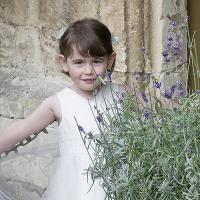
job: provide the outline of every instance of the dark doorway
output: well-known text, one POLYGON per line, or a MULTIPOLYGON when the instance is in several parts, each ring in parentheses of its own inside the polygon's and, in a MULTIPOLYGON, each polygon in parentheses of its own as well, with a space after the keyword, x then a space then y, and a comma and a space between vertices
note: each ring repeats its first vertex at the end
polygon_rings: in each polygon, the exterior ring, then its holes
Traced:
MULTIPOLYGON (((193 65, 195 65, 196 64, 191 64, 190 66, 189 75, 188 85, 190 90, 200 89, 200 68, 199 64, 200 58, 200 1, 198 0, 188 0, 187 2, 187 6, 189 21, 189 27, 190 35, 192 36, 195 31, 196 50, 198 60, 197 64, 196 62, 197 67, 193 65), (196 89, 195 86, 195 81, 196 83, 196 89), (195 73, 197 74, 199 75, 195 75, 195 73)), ((193 52, 195 53, 194 50, 193 52)))

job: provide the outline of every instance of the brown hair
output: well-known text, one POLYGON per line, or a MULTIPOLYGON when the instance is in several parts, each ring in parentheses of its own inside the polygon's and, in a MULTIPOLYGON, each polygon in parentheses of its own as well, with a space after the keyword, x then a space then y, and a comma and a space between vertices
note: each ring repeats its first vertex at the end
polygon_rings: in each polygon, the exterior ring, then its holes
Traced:
POLYGON ((66 59, 72 52, 73 51, 72 46, 75 45, 79 48, 79 51, 82 56, 84 56, 88 57, 89 55, 93 57, 99 56, 110 55, 113 53, 112 41, 111 34, 108 28, 102 23, 95 19, 94 19, 84 18, 86 19, 76 21, 68 26, 67 30, 64 33, 61 37, 59 41, 59 49, 61 54, 65 56, 66 59))

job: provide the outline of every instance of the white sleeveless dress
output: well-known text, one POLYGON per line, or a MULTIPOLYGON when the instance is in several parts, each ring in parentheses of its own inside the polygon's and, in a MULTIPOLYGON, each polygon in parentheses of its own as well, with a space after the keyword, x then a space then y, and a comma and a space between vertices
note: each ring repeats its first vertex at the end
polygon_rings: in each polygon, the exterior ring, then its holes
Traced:
POLYGON ((94 108, 96 104, 99 110, 103 110, 108 105, 113 103, 113 94, 118 93, 118 85, 112 83, 108 85, 104 85, 97 94, 93 100, 89 100, 81 96, 69 88, 66 88, 57 94, 60 101, 62 114, 62 120, 58 128, 59 132, 59 140, 60 154, 55 172, 51 179, 48 187, 41 200, 104 200, 106 195, 102 187, 101 188, 102 180, 96 180, 90 191, 89 190, 92 184, 92 181, 89 176, 86 175, 86 171, 91 163, 90 159, 83 142, 75 120, 75 117, 79 125, 83 128, 86 133, 91 132, 96 135, 99 131, 93 115, 91 110, 91 106, 95 115, 98 114, 94 108), (111 91, 110 86, 112 89, 111 91))

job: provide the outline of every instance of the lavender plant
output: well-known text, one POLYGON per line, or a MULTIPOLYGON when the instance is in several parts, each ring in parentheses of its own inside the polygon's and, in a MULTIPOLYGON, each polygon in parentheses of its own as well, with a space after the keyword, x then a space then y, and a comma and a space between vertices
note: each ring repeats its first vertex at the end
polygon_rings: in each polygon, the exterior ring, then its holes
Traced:
MULTIPOLYGON (((124 94, 117 99, 113 105, 103 113, 98 113, 97 122, 101 134, 95 135, 92 133, 85 133, 83 128, 79 127, 80 134, 83 136, 84 143, 88 143, 87 149, 93 148, 96 156, 91 156, 92 162, 91 166, 89 166, 88 171, 94 181, 102 177, 103 183, 103 187, 107 195, 106 200, 172 200, 178 199, 196 200, 200 199, 200 91, 196 89, 190 93, 177 95, 175 91, 181 88, 180 83, 173 83, 168 89, 162 90, 162 80, 151 76, 153 87, 149 93, 143 92, 138 96, 136 92, 124 94)), ((162 51, 165 63, 170 63, 173 56, 177 56, 181 50, 181 43, 176 41, 170 31, 167 40, 167 48, 162 51)), ((194 48, 194 37, 188 44, 190 55, 187 64, 188 69, 191 63, 195 64, 195 68, 194 72, 199 70, 197 59, 193 53, 194 48)), ((171 22, 171 28, 177 26, 176 22, 171 22)), ((200 75, 197 73, 196 77, 200 80, 200 75)), ((166 69, 162 72, 166 73, 166 69)))

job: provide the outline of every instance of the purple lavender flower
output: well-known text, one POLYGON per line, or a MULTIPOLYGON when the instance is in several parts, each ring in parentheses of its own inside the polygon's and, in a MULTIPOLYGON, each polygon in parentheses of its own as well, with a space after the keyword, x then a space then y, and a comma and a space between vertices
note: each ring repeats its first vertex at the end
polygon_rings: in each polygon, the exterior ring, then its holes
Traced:
POLYGON ((169 52, 165 49, 162 51, 162 55, 164 59, 164 61, 168 63, 169 61, 170 63, 169 52))
POLYGON ((173 55, 176 56, 177 56, 180 50, 180 48, 178 47, 174 47, 173 51, 173 55))
POLYGON ((85 132, 84 128, 80 125, 78 125, 78 127, 79 131, 85 133, 85 132))
POLYGON ((94 109, 95 109, 97 113, 100 113, 100 111, 97 106, 98 105, 94 105, 94 109))
POLYGON ((176 86, 177 89, 179 90, 183 90, 184 86, 182 85, 185 83, 177 81, 176 86))
POLYGON ((176 27, 177 25, 178 24, 174 21, 171 21, 170 24, 172 27, 176 27))
POLYGON ((168 63, 171 61, 170 58, 165 58, 165 62, 168 63))
POLYGON ((87 135, 88 133, 89 139, 94 139, 94 134, 93 136, 92 132, 88 132, 87 135))
POLYGON ((145 119, 149 119, 150 118, 150 114, 148 113, 144 113, 144 115, 143 115, 145 119))
POLYGON ((106 76, 109 82, 111 83, 112 81, 112 72, 111 71, 107 71, 106 74, 106 76))
POLYGON ((100 115, 99 114, 96 118, 99 123, 102 122, 102 116, 100 115))
POLYGON ((172 96, 171 92, 167 90, 165 90, 164 94, 163 94, 165 98, 170 99, 172 96))
POLYGON ((165 48, 162 52, 162 54, 164 58, 168 57, 169 54, 167 50, 165 48))
POLYGON ((170 89, 172 95, 175 91, 176 87, 176 86, 177 85, 173 84, 170 89))
POLYGON ((177 96, 181 97, 179 96, 184 96, 185 92, 183 90, 179 90, 177 93, 177 96))
POLYGON ((159 89, 160 87, 161 89, 161 82, 155 81, 154 83, 154 87, 159 89))
POLYGON ((141 50, 141 52, 145 52, 145 48, 143 47, 139 50, 141 50))
POLYGON ((169 34, 167 40, 171 42, 173 41, 173 38, 171 34, 169 34))
POLYGON ((176 46, 175 44, 176 48, 179 48, 180 50, 181 46, 181 42, 180 41, 176 41, 176 46))
POLYGON ((143 92, 141 94, 143 99, 147 104, 148 101, 147 97, 145 93, 146 92, 143 92))
POLYGON ((195 94, 196 92, 196 94, 200 95, 200 90, 196 90, 195 94))
POLYGON ((171 41, 167 41, 167 45, 170 49, 172 46, 172 42, 171 41))

